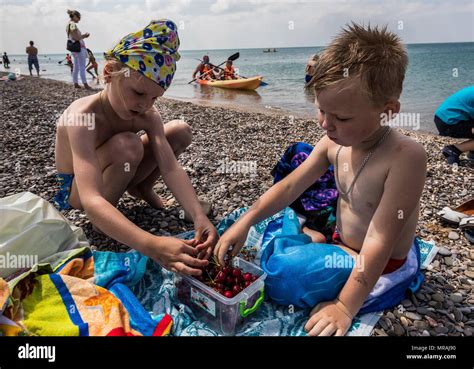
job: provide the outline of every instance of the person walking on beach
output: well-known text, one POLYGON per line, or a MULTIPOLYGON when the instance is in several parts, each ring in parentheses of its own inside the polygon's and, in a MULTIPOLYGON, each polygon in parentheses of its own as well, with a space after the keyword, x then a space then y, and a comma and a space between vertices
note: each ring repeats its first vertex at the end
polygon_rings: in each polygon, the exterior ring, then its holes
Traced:
POLYGON ((447 145, 442 149, 442 153, 450 165, 454 164, 459 165, 461 154, 468 152, 467 159, 474 160, 474 86, 469 86, 453 94, 444 101, 435 112, 434 121, 441 136, 448 136, 454 138, 468 139, 462 143, 447 145))
POLYGON ((34 45, 34 41, 30 41, 29 44, 30 46, 26 47, 26 52, 28 55, 28 66, 30 74, 30 76, 32 76, 32 72, 33 66, 33 64, 36 70, 38 78, 39 76, 39 63, 37 55, 38 55, 38 50, 34 45))
POLYGON ((139 251, 170 271, 200 276, 218 238, 217 231, 207 217, 198 199, 189 177, 176 159, 192 143, 191 127, 182 120, 175 120, 165 124, 154 102, 170 87, 180 55, 178 49, 180 44, 176 24, 169 20, 164 19, 150 22, 144 29, 126 35, 111 49, 106 52, 106 62, 103 72, 105 88, 99 93, 83 97, 75 101, 64 111, 57 124, 55 148, 55 160, 60 189, 54 198, 55 205, 62 210, 73 208, 84 209, 94 227, 114 239, 139 251), (142 199, 155 208, 162 208, 164 204, 152 188, 160 175, 194 223, 195 235, 194 240, 183 240, 172 237, 157 236, 142 229, 133 223, 115 207, 126 190, 132 196, 142 199), (94 117, 95 129, 83 124, 71 125, 67 123, 85 115, 94 117), (139 137, 140 130, 146 132, 139 137))
POLYGON ((97 79, 97 84, 99 83, 98 74, 98 65, 94 56, 91 50, 87 48, 88 58, 89 59, 88 63, 86 67, 86 72, 88 72, 94 78, 92 79, 97 79), (91 69, 94 69, 95 73, 95 76, 91 71, 91 69))
POLYGON ((70 68, 71 72, 72 75, 73 72, 73 65, 74 65, 72 61, 71 55, 70 54, 66 54, 66 59, 65 57, 66 63, 66 65, 70 68))
POLYGON ((68 22, 66 30, 68 39, 72 41, 76 41, 80 43, 80 52, 72 52, 73 57, 74 61, 73 74, 73 80, 75 88, 80 88, 78 81, 78 75, 80 75, 82 83, 87 90, 92 88, 87 84, 86 73, 86 62, 87 54, 84 39, 91 35, 87 33, 82 34, 77 25, 81 18, 81 16, 79 12, 75 10, 68 10, 67 12, 71 20, 68 22))
POLYGON ((2 57, 3 61, 3 63, 5 68, 9 68, 10 61, 9 60, 8 56, 6 52, 5 51, 2 57))

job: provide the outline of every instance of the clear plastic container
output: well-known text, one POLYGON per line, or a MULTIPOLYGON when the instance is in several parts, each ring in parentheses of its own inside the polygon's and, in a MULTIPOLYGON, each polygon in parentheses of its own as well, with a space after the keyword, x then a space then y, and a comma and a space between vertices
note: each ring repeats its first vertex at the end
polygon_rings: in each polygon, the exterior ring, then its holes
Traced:
POLYGON ((213 329, 226 336, 234 335, 237 327, 243 322, 246 317, 256 311, 264 300, 264 281, 267 275, 264 271, 255 265, 237 257, 233 259, 233 266, 242 269, 243 273, 251 273, 259 277, 253 283, 232 298, 227 298, 193 277, 176 274, 174 278, 176 288, 175 293, 178 300, 191 308, 197 319, 206 323, 213 329))

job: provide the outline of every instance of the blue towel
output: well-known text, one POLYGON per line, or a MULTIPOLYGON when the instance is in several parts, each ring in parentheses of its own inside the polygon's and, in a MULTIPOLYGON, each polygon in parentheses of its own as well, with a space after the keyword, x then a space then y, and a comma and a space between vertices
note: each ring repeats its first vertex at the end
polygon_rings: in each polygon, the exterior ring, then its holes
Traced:
MULTIPOLYGON (((301 227, 295 212, 291 208, 286 208, 283 216, 270 223, 265 232, 262 242, 261 267, 268 275, 265 282, 266 294, 276 302, 283 305, 292 305, 303 308, 311 308, 324 301, 328 301, 336 298, 356 264, 353 258, 343 250, 335 245, 312 243, 310 238, 301 232, 301 227)), ((364 313, 383 310, 395 306, 404 298, 406 290, 411 287, 414 291, 420 286, 423 277, 420 271, 420 255, 418 243, 416 239, 404 265, 393 273, 382 275, 360 311, 364 313)))

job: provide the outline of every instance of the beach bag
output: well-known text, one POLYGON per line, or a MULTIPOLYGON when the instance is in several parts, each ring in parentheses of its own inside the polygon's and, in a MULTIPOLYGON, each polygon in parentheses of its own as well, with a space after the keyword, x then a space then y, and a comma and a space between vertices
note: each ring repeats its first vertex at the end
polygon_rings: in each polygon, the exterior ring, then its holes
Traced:
POLYGON ((56 253, 83 247, 88 245, 87 240, 81 228, 72 226, 62 214, 57 211, 53 205, 40 197, 29 192, 24 192, 9 196, 0 199, 0 278, 16 275, 30 269, 34 264, 38 263, 56 253))
POLYGON ((68 51, 75 52, 80 52, 81 50, 81 46, 79 41, 75 41, 68 39, 66 48, 68 51))

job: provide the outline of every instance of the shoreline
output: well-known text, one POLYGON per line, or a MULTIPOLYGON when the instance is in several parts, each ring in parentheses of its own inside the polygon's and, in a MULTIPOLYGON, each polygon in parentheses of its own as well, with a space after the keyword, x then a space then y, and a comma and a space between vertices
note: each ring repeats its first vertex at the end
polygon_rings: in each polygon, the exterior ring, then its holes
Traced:
MULTIPOLYGON (((287 147, 294 142, 303 141, 314 145, 324 133, 312 120, 295 117, 290 121, 287 115, 248 112, 219 107, 208 107, 163 97, 156 103, 165 122, 175 119, 184 119, 193 129, 193 142, 179 158, 179 162, 188 174, 199 197, 212 203, 210 219, 215 225, 232 210, 253 204, 273 183, 271 171, 287 147), (230 161, 252 163, 252 173, 219 173, 219 164, 230 161)), ((418 292, 402 301, 401 305, 405 311, 412 313, 408 316, 397 307, 385 311, 375 329, 374 335, 381 336, 459 335, 472 336, 474 329, 474 307, 472 267, 474 262, 474 251, 460 230, 441 223, 436 214, 445 206, 454 207, 469 199, 474 190, 473 170, 464 159, 457 169, 447 165, 440 152, 443 146, 456 141, 448 137, 401 130, 405 134, 423 145, 428 157, 426 184, 420 202, 420 213, 416 235, 427 241, 433 240, 442 250, 424 272, 425 281, 418 292)), ((58 189, 55 176, 54 148, 56 119, 74 100, 98 92, 75 88, 66 82, 28 76, 18 81, 0 82, 2 101, 0 109, 3 119, 3 140, 1 160, 0 197, 25 191, 29 191, 51 201, 58 189)), ((139 227, 157 236, 175 235, 192 229, 192 225, 179 217, 181 208, 160 178, 153 189, 168 203, 166 208, 157 210, 125 194, 119 202, 118 209, 139 227)), ((94 250, 124 252, 128 247, 94 231, 84 211, 70 210, 62 213, 70 222, 83 229, 94 250)))
MULTIPOLYGON (((172 96, 171 98, 165 95, 159 99, 164 100, 189 103, 208 108, 221 108, 246 113, 254 113, 272 116, 286 117, 287 118, 291 117, 311 121, 317 124, 317 120, 308 113, 296 112, 277 107, 268 107, 257 104, 253 106, 237 104, 226 101, 199 99, 193 99, 182 97, 172 96)), ((409 130, 399 127, 392 127, 398 129, 405 134, 408 132, 412 132, 423 135, 427 135, 436 137, 439 136, 435 133, 427 131, 421 129, 417 130, 409 130)), ((73 86, 73 81, 64 81, 51 78, 45 78, 40 76, 39 78, 44 81, 51 81, 63 83, 67 85, 73 86)), ((101 84, 99 88, 95 85, 92 85, 93 90, 101 91, 104 88, 101 84)), ((8 75, 9 72, 0 71, 0 76, 8 75)), ((37 78, 38 77, 21 74, 22 77, 37 78)), ((84 90, 82 86, 80 90, 84 90)), ((313 115, 317 115, 315 111, 313 115)))

